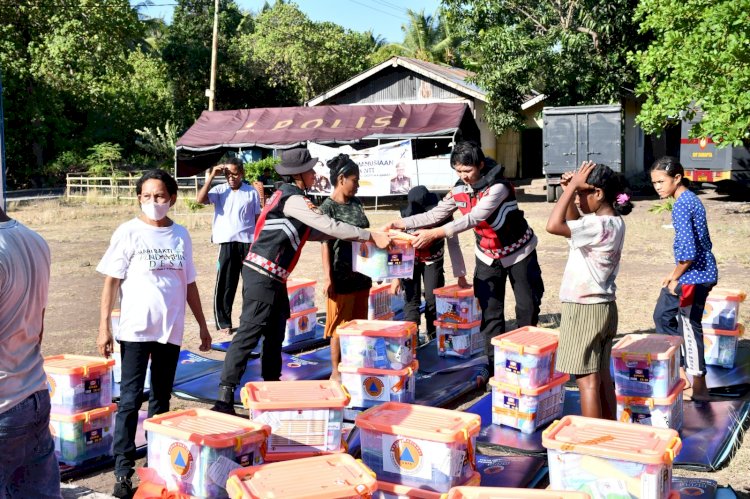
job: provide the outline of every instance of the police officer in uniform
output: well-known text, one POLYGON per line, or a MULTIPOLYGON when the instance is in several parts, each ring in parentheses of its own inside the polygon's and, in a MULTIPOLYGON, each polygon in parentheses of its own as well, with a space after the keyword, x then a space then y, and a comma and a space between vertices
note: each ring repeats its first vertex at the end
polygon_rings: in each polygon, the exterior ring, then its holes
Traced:
POLYGON ((493 337, 505 333, 504 302, 506 281, 509 277, 516 299, 516 319, 518 327, 537 324, 544 287, 536 252, 537 238, 518 207, 513 185, 502 177, 502 165, 487 163, 479 146, 472 142, 458 142, 454 148, 450 161, 460 180, 436 207, 426 213, 390 222, 385 228, 412 229, 434 226, 458 210, 465 216, 439 227, 417 231, 416 248, 427 248, 435 241, 474 228, 476 243, 475 250, 476 260, 474 291, 482 310, 482 332, 487 342, 493 337))
POLYGON ((244 373, 251 352, 263 335, 263 348, 260 373, 265 381, 278 381, 281 375, 281 349, 287 320, 290 314, 286 283, 299 258, 305 243, 309 240, 341 239, 373 242, 382 249, 388 246, 389 238, 385 233, 373 232, 334 220, 322 213, 305 194, 315 181, 314 167, 318 160, 311 157, 306 148, 294 148, 281 152, 281 162, 274 168, 284 181, 265 206, 256 224, 254 241, 243 263, 243 303, 240 325, 225 356, 217 401, 213 409, 220 412, 234 413, 234 392, 244 373))

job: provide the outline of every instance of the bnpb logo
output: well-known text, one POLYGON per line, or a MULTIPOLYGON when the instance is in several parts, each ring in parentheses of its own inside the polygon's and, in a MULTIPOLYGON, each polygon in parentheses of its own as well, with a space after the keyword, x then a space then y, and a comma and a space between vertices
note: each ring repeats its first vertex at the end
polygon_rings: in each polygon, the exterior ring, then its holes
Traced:
POLYGON ((170 457, 170 462, 175 473, 182 477, 186 477, 190 475, 193 469, 193 457, 188 448, 181 443, 173 443, 169 448, 168 453, 170 457))
POLYGON ((368 377, 364 379, 363 386, 365 391, 370 397, 375 398, 379 397, 383 392, 384 384, 380 378, 374 377, 368 377))
POLYGON ((309 322, 307 315, 302 315, 298 320, 297 326, 297 330, 300 331, 306 331, 308 330, 309 322))
POLYGON ((390 456, 395 466, 406 472, 412 472, 417 470, 420 466, 422 461, 423 455, 422 451, 416 443, 409 439, 398 439, 391 445, 390 452, 390 456))

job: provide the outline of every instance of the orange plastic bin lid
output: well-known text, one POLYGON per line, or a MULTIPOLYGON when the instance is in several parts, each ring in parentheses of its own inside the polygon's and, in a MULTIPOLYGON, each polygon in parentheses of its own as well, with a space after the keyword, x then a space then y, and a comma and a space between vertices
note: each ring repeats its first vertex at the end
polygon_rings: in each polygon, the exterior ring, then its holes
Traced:
POLYGON ((106 359, 99 357, 64 354, 53 356, 45 357, 44 362, 44 368, 47 374, 80 375, 86 376, 90 374, 95 374, 109 370, 115 363, 114 359, 106 359))
POLYGON ((518 396, 522 395, 537 396, 557 386, 565 384, 570 379, 570 375, 565 373, 556 373, 555 377, 551 379, 549 383, 537 387, 531 388, 496 380, 494 377, 489 379, 489 385, 505 392, 513 393, 518 396))
POLYGON ((264 457, 264 463, 279 462, 299 459, 318 456, 322 456, 341 453, 345 453, 347 449, 343 448, 338 451, 330 451, 316 450, 308 452, 278 452, 268 451, 264 457))
POLYGON ((391 284, 386 282, 385 283, 378 285, 376 284, 371 287, 369 291, 369 295, 372 296, 376 295, 380 293, 388 293, 390 290, 391 284))
POLYGON ((434 322, 435 326, 446 329, 461 330, 465 330, 475 328, 481 326, 481 321, 476 321, 468 323, 454 323, 444 322, 436 320, 434 322))
POLYGON ((397 402, 386 402, 378 406, 373 407, 357 415, 354 424, 361 429, 396 435, 446 443, 465 442, 472 436, 476 435, 480 431, 481 420, 478 415, 452 410, 397 402))
POLYGON ((295 319, 305 315, 312 314, 317 314, 317 308, 312 308, 304 310, 292 314, 290 315, 290 319, 295 319))
POLYGON ((288 293, 295 291, 300 288, 304 287, 315 286, 316 282, 317 281, 309 279, 301 278, 289 278, 286 283, 288 293))
POLYGON ((65 423, 87 422, 113 415, 117 409, 117 404, 113 403, 110 405, 83 412, 71 414, 60 414, 53 411, 49 414, 52 421, 67 422, 65 423))
POLYGON ((541 490, 516 488, 486 487, 461 486, 453 487, 448 493, 445 499, 590 499, 590 495, 583 492, 572 491, 541 490))
POLYGON ((370 336, 395 338, 412 336, 417 330, 417 326, 414 322, 406 321, 378 320, 355 319, 339 326, 335 333, 340 336, 370 336))
POLYGON ((558 343, 558 332, 555 330, 530 326, 526 326, 495 337, 491 339, 491 344, 505 350, 517 351, 521 355, 526 354, 541 355, 557 349, 558 343))
POLYGON ((713 288, 706 299, 711 300, 719 300, 730 301, 743 302, 746 298, 746 292, 742 290, 737 289, 725 288, 713 288))
POLYGON ((332 380, 301 380, 293 381, 248 382, 241 390, 241 395, 244 406, 249 409, 264 410, 291 410, 343 408, 347 405, 350 399, 348 394, 340 383, 332 380))
POLYGON ((397 376, 400 377, 412 375, 418 371, 418 361, 414 359, 410 365, 400 370, 359 367, 355 367, 343 364, 339 364, 339 372, 344 373, 366 375, 397 376))
POLYGON ((463 298, 468 297, 474 297, 473 287, 465 288, 460 287, 458 284, 455 284, 435 289, 433 292, 434 295, 444 297, 452 297, 456 298, 459 297, 463 298))
POLYGON ((672 405, 685 388, 686 380, 680 379, 666 398, 655 398, 632 396, 628 396, 617 394, 616 396, 617 402, 627 405, 650 406, 648 407, 672 405))
POLYGON ((155 416, 144 421, 144 430, 205 446, 217 448, 234 446, 239 443, 265 440, 271 433, 271 426, 254 422, 245 418, 215 412, 208 409, 194 408, 165 413, 155 416))
POLYGON ((640 360, 646 360, 650 359, 661 360, 665 360, 673 357, 683 342, 681 337, 673 336, 662 334, 629 334, 620 340, 612 349, 611 353, 612 357, 619 357, 627 359, 640 360))
POLYGON ((657 428, 644 425, 618 422, 569 415, 555 421, 542 433, 542 443, 545 448, 566 452, 572 452, 591 456, 649 464, 671 464, 680 451, 682 444, 677 432, 673 429, 657 428))
POLYGON ((744 335, 745 329, 744 324, 738 323, 734 330, 726 330, 709 328, 703 325, 703 334, 706 335, 734 336, 740 336, 744 335))
MULTIPOLYGON (((445 493, 436 492, 384 481, 379 480, 377 489, 395 496, 402 496, 417 499, 440 499, 445 497, 445 493)), ((463 486, 468 487, 479 487, 481 479, 481 474, 478 472, 474 472, 472 476, 463 486)))
POLYGON ((233 470, 227 482, 227 490, 231 498, 236 499, 276 498, 291 499, 326 499, 349 498, 360 496, 368 497, 378 488, 375 474, 366 465, 347 454, 341 453, 267 464, 233 470))

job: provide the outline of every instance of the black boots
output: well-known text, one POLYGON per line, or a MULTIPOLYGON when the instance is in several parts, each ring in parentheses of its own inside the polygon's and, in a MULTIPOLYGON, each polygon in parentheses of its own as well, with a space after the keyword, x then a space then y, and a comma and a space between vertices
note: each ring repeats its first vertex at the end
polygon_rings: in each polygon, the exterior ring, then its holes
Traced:
POLYGON ((219 386, 218 398, 211 410, 218 412, 232 415, 236 415, 234 407, 234 391, 235 387, 224 385, 219 386))

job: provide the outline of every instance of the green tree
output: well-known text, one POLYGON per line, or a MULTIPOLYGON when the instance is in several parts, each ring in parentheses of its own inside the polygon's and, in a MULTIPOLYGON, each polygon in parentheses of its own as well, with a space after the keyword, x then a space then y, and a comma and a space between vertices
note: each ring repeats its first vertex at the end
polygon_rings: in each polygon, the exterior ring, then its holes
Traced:
MULTIPOLYGON (((209 87, 214 10, 214 0, 178 0, 172 23, 161 45, 161 51, 172 84, 175 119, 178 125, 187 126, 193 122, 207 106, 208 101, 204 91, 209 87)), ((215 109, 228 109, 257 107, 262 100, 268 97, 268 93, 252 62, 241 61, 242 54, 237 50, 238 39, 244 34, 252 32, 254 23, 251 16, 240 11, 234 0, 220 0, 219 19, 216 94, 215 109)))
POLYGON ((703 111, 702 121, 691 130, 694 137, 712 136, 715 140, 738 145, 750 139, 750 11, 750 0, 641 0, 635 18, 641 22, 641 32, 653 36, 653 40, 644 50, 634 51, 631 59, 638 69, 640 80, 636 88, 638 94, 647 98, 637 120, 648 133, 660 133, 665 126, 683 113, 691 118, 698 109, 703 111))
POLYGON ((261 72, 268 86, 276 89, 277 99, 288 104, 299 104, 340 83, 368 67, 367 57, 375 47, 371 34, 354 32, 330 22, 313 22, 294 4, 276 2, 272 7, 261 12, 256 19, 253 33, 241 36, 237 50, 243 54, 243 62, 254 67, 261 72))
POLYGON ((117 144, 108 142, 104 142, 95 145, 89 149, 90 153, 86 160, 90 172, 96 175, 102 176, 108 174, 114 177, 116 173, 117 166, 122 160, 122 147, 117 144))
POLYGON ((132 70, 127 58, 144 34, 135 11, 126 0, 62 2, 51 0, 24 0, 19 2, 0 1, 0 67, 3 71, 7 146, 8 182, 11 188, 43 184, 44 164, 67 149, 76 148, 84 150, 89 144, 79 142, 90 115, 107 106, 108 88, 113 78, 126 77, 132 70))
POLYGON ((627 52, 643 45, 643 37, 639 36, 633 15, 637 0, 563 0, 551 2, 526 2, 519 0, 492 2, 481 0, 444 0, 446 21, 454 32, 472 34, 465 38, 459 48, 466 58, 465 65, 476 72, 475 82, 487 91, 489 100, 488 115, 490 124, 498 133, 510 127, 521 127, 523 120, 519 110, 525 96, 536 90, 547 95, 547 105, 603 104, 619 100, 624 88, 632 88, 637 77, 633 68, 627 64, 627 52))

